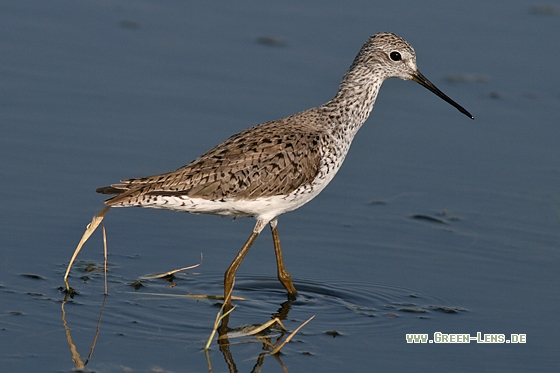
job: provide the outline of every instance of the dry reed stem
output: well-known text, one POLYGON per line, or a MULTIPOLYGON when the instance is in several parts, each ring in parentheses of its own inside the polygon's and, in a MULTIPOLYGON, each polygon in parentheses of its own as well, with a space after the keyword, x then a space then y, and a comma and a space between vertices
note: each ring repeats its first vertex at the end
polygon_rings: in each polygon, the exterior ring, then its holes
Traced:
POLYGON ((285 341, 269 353, 272 355, 274 355, 278 353, 283 348, 285 344, 289 342, 301 328, 311 321, 315 316, 314 314, 312 317, 311 317, 301 325, 288 336, 285 341))
POLYGON ((163 273, 147 275, 141 277, 141 278, 150 279, 157 279, 166 277, 174 274, 178 272, 187 270, 195 268, 201 265, 203 261, 203 255, 201 252, 201 259, 200 263, 186 267, 181 268, 173 270, 163 273))
POLYGON ((64 276, 64 280, 66 287, 67 292, 71 292, 70 287, 68 281, 68 276, 72 266, 75 260, 82 248, 85 243, 94 232, 99 225, 102 221, 106 213, 109 211, 110 207, 107 206, 91 220, 93 221, 87 225, 86 230, 83 235, 68 265, 66 272, 64 276))
MULTIPOLYGON (((221 307, 216 316, 216 319, 212 331, 205 347, 204 350, 208 350, 216 332, 218 328, 219 324, 221 320, 232 312, 236 307, 236 306, 233 307, 229 310, 226 313, 222 314, 226 304, 225 300, 221 307)), ((233 286, 229 293, 223 298, 228 299, 228 297, 231 301, 231 295, 233 290, 233 286)))

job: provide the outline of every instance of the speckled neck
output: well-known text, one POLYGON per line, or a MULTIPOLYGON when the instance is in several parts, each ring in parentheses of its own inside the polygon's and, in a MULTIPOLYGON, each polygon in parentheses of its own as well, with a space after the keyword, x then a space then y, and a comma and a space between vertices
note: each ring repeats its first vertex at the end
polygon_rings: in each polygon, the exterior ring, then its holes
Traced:
POLYGON ((353 137, 369 116, 374 106, 379 90, 384 79, 381 74, 374 71, 363 65, 355 63, 345 75, 334 98, 321 107, 327 112, 330 118, 337 118, 328 122, 335 130, 344 132, 348 136, 353 137))

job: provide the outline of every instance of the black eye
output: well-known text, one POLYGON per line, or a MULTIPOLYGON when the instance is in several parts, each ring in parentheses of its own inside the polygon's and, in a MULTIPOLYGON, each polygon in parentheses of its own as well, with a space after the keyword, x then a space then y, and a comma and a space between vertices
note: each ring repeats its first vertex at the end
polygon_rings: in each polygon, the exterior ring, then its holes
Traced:
POLYGON ((403 58, 401 58, 401 54, 399 53, 400 52, 394 51, 390 53, 390 58, 394 61, 399 61, 403 58))

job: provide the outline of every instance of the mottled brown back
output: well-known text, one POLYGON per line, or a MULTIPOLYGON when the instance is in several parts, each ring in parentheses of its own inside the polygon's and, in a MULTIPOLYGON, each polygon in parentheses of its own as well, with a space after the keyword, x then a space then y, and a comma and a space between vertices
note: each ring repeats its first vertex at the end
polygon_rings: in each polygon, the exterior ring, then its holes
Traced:
POLYGON ((311 183, 319 172, 322 131, 325 127, 319 126, 320 118, 316 110, 312 109, 280 120, 267 122, 245 130, 229 138, 190 163, 173 172, 142 178, 122 180, 122 184, 117 184, 98 189, 98 193, 111 194, 121 193, 105 202, 110 205, 117 204, 137 204, 144 196, 157 195, 185 195, 192 198, 199 198, 218 200, 226 198, 243 199, 289 194, 303 184, 311 183))

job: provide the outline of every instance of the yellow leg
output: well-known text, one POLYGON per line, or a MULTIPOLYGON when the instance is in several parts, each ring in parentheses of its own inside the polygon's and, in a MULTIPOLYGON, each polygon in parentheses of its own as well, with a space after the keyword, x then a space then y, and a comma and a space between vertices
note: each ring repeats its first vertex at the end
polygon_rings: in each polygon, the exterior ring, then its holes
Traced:
POLYGON ((289 297, 295 299, 297 292, 292 282, 291 275, 286 271, 283 260, 279 237, 277 227, 277 219, 273 219, 270 223, 271 228, 276 258, 277 266, 277 272, 278 278, 288 292, 289 297))
MULTIPOLYGON (((231 264, 226 271, 224 277, 224 313, 228 311, 232 308, 231 304, 231 300, 235 279, 235 274, 244 258, 248 252, 255 240, 266 224, 266 221, 259 220, 256 225, 253 231, 231 264)), ((270 223, 274 245, 277 264, 278 278, 288 292, 290 300, 295 298, 297 292, 292 282, 291 276, 286 270, 284 266, 279 238, 277 228, 277 220, 273 219, 270 223)), ((229 314, 221 320, 222 322, 219 330, 220 336, 228 331, 229 314)))
MULTIPOLYGON (((224 274, 224 301, 223 312, 225 313, 232 309, 231 303, 232 293, 235 280, 235 274, 244 258, 255 240, 266 224, 265 221, 258 220, 253 231, 237 255, 224 274)), ((218 330, 220 337, 228 332, 229 314, 224 317, 218 330)))
POLYGON ((259 233, 254 231, 252 233, 235 258, 231 264, 226 271, 224 277, 224 312, 230 311, 231 307, 231 300, 232 292, 235 280, 235 274, 241 263, 243 259, 248 252, 259 233))

